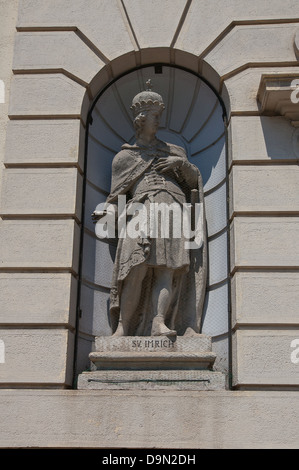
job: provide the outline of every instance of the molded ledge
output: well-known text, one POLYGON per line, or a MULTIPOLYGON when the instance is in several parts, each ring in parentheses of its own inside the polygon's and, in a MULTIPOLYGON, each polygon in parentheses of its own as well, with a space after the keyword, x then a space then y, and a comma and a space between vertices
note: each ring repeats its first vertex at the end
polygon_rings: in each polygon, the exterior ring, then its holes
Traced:
POLYGON ((275 116, 280 115, 292 121, 292 123, 295 127, 299 127, 299 91, 298 84, 299 86, 298 74, 283 74, 279 75, 275 74, 276 75, 262 75, 257 97, 260 107, 260 111, 262 115, 275 116))
POLYGON ((112 352, 92 352, 89 356, 90 360, 99 367, 108 367, 110 368, 116 365, 120 368, 123 364, 126 368, 135 365, 140 367, 161 368, 167 360, 167 367, 170 368, 190 367, 191 366, 196 369, 208 368, 212 366, 216 358, 216 354, 209 352, 169 352, 165 351, 157 352, 118 352, 114 351, 112 352))

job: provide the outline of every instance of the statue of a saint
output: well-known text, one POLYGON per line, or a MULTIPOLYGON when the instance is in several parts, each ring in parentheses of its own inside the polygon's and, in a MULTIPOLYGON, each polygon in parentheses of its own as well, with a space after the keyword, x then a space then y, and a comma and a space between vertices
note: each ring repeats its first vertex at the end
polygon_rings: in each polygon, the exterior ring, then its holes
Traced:
MULTIPOLYGON (((138 237, 125 236, 118 240, 110 297, 110 309, 112 332, 113 336, 125 336, 194 335, 199 334, 206 287, 207 259, 207 247, 202 180, 198 168, 189 162, 183 148, 160 140, 156 137, 161 115, 165 107, 161 96, 150 89, 151 84, 147 81, 148 89, 135 96, 132 103, 136 141, 134 145, 124 144, 121 151, 113 158, 111 192, 107 199, 107 203, 117 206, 119 196, 125 197, 127 207, 135 203, 142 204, 145 210, 147 220, 155 207, 162 203, 169 207, 178 207, 182 209, 188 203, 199 204, 201 208, 202 223, 200 228, 201 234, 201 244, 195 248, 189 249, 184 235, 174 236, 175 224, 181 222, 171 214, 164 223, 170 224, 168 237, 141 231, 138 237)), ((94 221, 101 219, 106 212, 93 212, 94 221)))

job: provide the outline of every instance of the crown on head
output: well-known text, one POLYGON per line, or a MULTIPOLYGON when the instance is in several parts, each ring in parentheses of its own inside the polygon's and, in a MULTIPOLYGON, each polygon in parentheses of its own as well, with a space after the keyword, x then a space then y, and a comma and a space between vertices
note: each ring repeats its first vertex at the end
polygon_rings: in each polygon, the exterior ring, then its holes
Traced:
POLYGON ((152 84, 150 78, 146 83, 147 89, 136 95, 133 99, 131 109, 136 117, 140 112, 155 108, 156 108, 162 112, 165 108, 162 97, 157 93, 152 91, 152 84))

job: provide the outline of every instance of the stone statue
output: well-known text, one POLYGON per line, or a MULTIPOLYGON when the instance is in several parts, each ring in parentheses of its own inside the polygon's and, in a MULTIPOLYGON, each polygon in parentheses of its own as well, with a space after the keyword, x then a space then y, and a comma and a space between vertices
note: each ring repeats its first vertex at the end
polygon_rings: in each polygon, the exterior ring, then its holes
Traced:
MULTIPOLYGON (((133 204, 144 208, 145 222, 149 221, 149 215, 153 213, 153 208, 162 203, 170 207, 183 208, 187 203, 200 204, 202 221, 198 229, 201 239, 200 245, 192 248, 187 248, 185 235, 174 236, 175 226, 182 211, 175 217, 171 211, 166 221, 170 224, 168 235, 163 237, 157 231, 153 237, 151 232, 141 231, 137 237, 127 236, 119 238, 117 248, 110 297, 110 311, 112 331, 113 336, 153 336, 196 335, 200 332, 201 320, 206 288, 207 264, 207 239, 204 212, 203 187, 200 173, 196 166, 190 163, 183 148, 160 140, 156 137, 161 115, 165 108, 162 97, 151 90, 151 82, 147 81, 148 88, 134 97, 132 104, 136 134, 135 145, 123 144, 121 151, 113 158, 111 192, 106 200, 109 207, 114 206, 116 215, 119 196, 125 197, 126 209, 133 204)), ((108 211, 96 211, 92 214, 94 221, 99 221, 108 211)), ((129 219, 134 220, 131 212, 129 219)))

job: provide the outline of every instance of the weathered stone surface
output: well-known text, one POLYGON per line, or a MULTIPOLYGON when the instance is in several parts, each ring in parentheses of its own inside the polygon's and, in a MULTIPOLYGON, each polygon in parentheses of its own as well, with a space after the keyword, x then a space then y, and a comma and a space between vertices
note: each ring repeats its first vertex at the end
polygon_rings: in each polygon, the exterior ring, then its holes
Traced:
POLYGON ((225 387, 225 375, 219 372, 215 372, 203 370, 148 370, 144 371, 124 370, 124 371, 99 370, 91 372, 83 372, 78 379, 78 389, 107 390, 169 390, 223 390, 225 387))
POLYGON ((71 269, 77 272, 78 266, 79 226, 72 220, 2 220, 0 223, 0 235, 1 239, 0 252, 1 268, 62 268, 71 269))
POLYGON ((230 175, 230 216, 239 212, 282 212, 295 211, 299 212, 299 169, 298 165, 290 165, 284 166, 280 165, 270 166, 254 166, 234 166, 230 175))
POLYGON ((87 85, 105 64, 100 59, 78 36, 74 31, 64 31, 36 32, 20 32, 16 35, 13 68, 16 71, 37 70, 35 71, 48 70, 63 70, 74 76, 79 80, 81 80, 87 85))
POLYGON ((13 120, 8 122, 6 137, 6 147, 4 164, 8 165, 29 164, 71 164, 78 165, 83 170, 84 158, 84 129, 80 120, 13 120))
POLYGON ((0 365, 0 383, 3 384, 18 383, 52 384, 61 385, 66 384, 71 385, 72 377, 72 362, 73 356, 74 338, 72 333, 65 329, 0 329, 0 338, 4 341, 5 347, 5 363, 0 365))
POLYGON ((69 325, 75 328, 76 316, 76 300, 77 282, 71 274, 65 273, 0 273, 0 324, 60 324, 69 325))
POLYGON ((82 195, 82 178, 76 168, 46 169, 31 169, 6 169, 3 173, 3 182, 0 211, 1 215, 35 215, 39 214, 44 215, 74 215, 80 219, 81 215, 82 195))
POLYGON ((298 310, 299 300, 299 272, 252 272, 248 273, 242 272, 236 272, 232 280, 232 324, 233 328, 237 324, 257 324, 261 325, 270 324, 299 324, 298 310))
POLYGON ((50 116, 80 117, 82 112, 82 103, 86 90, 83 86, 79 84, 62 74, 59 73, 55 74, 41 74, 15 75, 13 79, 9 109, 10 116, 43 116, 46 118, 50 116))
POLYGON ((291 359, 291 355, 294 350, 291 344, 294 339, 298 339, 299 333, 299 329, 270 329, 264 330, 237 330, 233 335, 233 385, 241 387, 259 385, 284 385, 286 386, 299 385, 299 370, 298 363, 293 363, 291 359))
POLYGON ((231 270, 235 267, 257 266, 276 267, 294 267, 299 266, 299 250, 297 241, 298 237, 299 221, 298 217, 236 217, 233 222, 231 232, 231 270))
POLYGON ((299 158, 299 152, 298 129, 294 129, 291 125, 289 121, 282 117, 250 116, 236 116, 231 118, 231 150, 230 155, 232 159, 229 163, 260 161, 267 162, 272 161, 276 162, 280 160, 285 162, 299 158))

